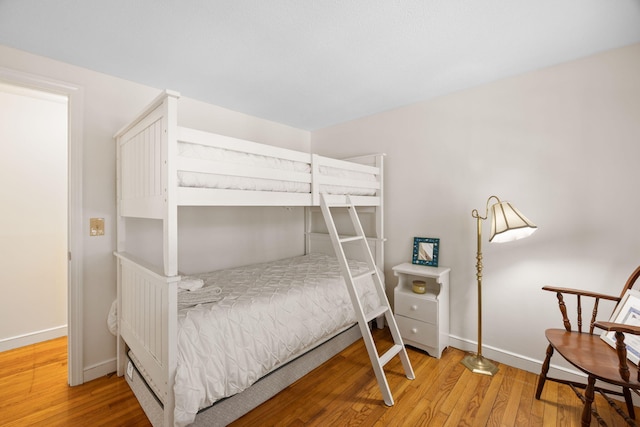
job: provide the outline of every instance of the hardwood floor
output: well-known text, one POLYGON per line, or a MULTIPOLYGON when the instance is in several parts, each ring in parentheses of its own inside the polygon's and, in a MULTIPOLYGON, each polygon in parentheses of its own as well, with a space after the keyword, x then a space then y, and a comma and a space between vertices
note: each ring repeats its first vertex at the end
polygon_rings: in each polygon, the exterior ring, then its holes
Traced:
MULTIPOLYGON (((471 373, 459 364, 465 353, 453 348, 447 349, 439 361, 417 350, 408 349, 417 380, 406 380, 398 357, 387 365, 387 376, 395 401, 393 408, 383 404, 363 343, 359 341, 264 404, 235 422, 231 426, 344 426, 558 426, 579 426, 581 403, 569 387, 548 382, 540 402, 534 398, 537 375, 503 365, 496 376, 490 377, 471 373)), ((114 375, 106 376, 77 387, 67 387, 66 337, 10 351, 0 354, 0 426, 151 426, 124 379, 114 375)), ((600 395, 595 402, 599 411, 609 426, 625 425, 600 395)), ((376 331, 376 340, 383 347, 390 347, 391 341, 387 331, 376 331)))
POLYGON ((106 376, 77 387, 68 387, 67 382, 67 338, 61 338, 0 353, 0 426, 141 426, 150 425, 133 394, 124 380, 113 376, 106 376))

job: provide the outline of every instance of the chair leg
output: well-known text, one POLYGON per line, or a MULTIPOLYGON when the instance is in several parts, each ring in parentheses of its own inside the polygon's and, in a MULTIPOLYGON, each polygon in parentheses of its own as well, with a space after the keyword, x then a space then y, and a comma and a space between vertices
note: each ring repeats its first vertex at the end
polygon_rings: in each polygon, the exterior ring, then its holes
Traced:
POLYGON ((623 388, 623 393, 625 400, 629 416, 631 419, 635 419, 635 412, 632 398, 631 393, 629 388, 623 388))
POLYGON ((591 412, 592 404, 594 400, 595 377, 589 375, 588 379, 587 384, 584 395, 585 399, 584 404, 581 420, 582 427, 589 427, 591 422, 591 412))
POLYGON ((542 369, 539 378, 535 398, 539 400, 546 380, 548 371, 549 371, 550 361, 554 351, 553 346, 549 345, 546 351, 546 357, 542 366, 542 369))

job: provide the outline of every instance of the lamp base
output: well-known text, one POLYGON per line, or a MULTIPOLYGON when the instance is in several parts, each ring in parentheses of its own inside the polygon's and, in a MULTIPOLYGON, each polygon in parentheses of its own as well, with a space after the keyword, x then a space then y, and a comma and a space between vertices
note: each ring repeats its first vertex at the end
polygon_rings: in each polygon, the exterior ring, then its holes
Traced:
POLYGON ((477 373, 491 376, 495 375, 498 371, 498 367, 489 360, 485 358, 481 355, 475 353, 466 355, 461 362, 465 367, 474 373, 477 373))

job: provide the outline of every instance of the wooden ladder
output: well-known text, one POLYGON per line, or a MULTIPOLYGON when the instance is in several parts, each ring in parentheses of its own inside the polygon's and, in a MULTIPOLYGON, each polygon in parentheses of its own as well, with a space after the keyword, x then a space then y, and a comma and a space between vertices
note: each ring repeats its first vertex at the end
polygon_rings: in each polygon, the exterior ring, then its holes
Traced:
POLYGON ((414 373, 388 300, 380 274, 376 266, 364 232, 355 207, 349 196, 346 196, 346 203, 329 205, 323 193, 321 199, 321 207, 324 219, 352 302, 360 329, 372 366, 386 405, 392 406, 394 402, 383 368, 394 356, 399 354, 407 379, 415 379, 414 373), (395 344, 387 351, 379 357, 368 323, 384 314, 395 344), (357 281, 368 277, 372 277, 381 305, 369 313, 364 313, 355 285, 357 281), (349 267, 343 246, 343 244, 360 240, 363 253, 368 266, 368 272, 353 277, 349 267), (355 236, 339 237, 331 210, 333 208, 347 208, 352 223, 355 231, 355 236))

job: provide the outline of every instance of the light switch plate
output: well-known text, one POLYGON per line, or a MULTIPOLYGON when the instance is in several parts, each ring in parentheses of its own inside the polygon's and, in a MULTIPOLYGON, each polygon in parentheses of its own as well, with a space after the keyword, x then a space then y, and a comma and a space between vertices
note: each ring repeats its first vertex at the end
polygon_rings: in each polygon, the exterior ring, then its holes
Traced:
POLYGON ((104 218, 90 218, 90 236, 102 236, 105 234, 104 225, 104 218))

